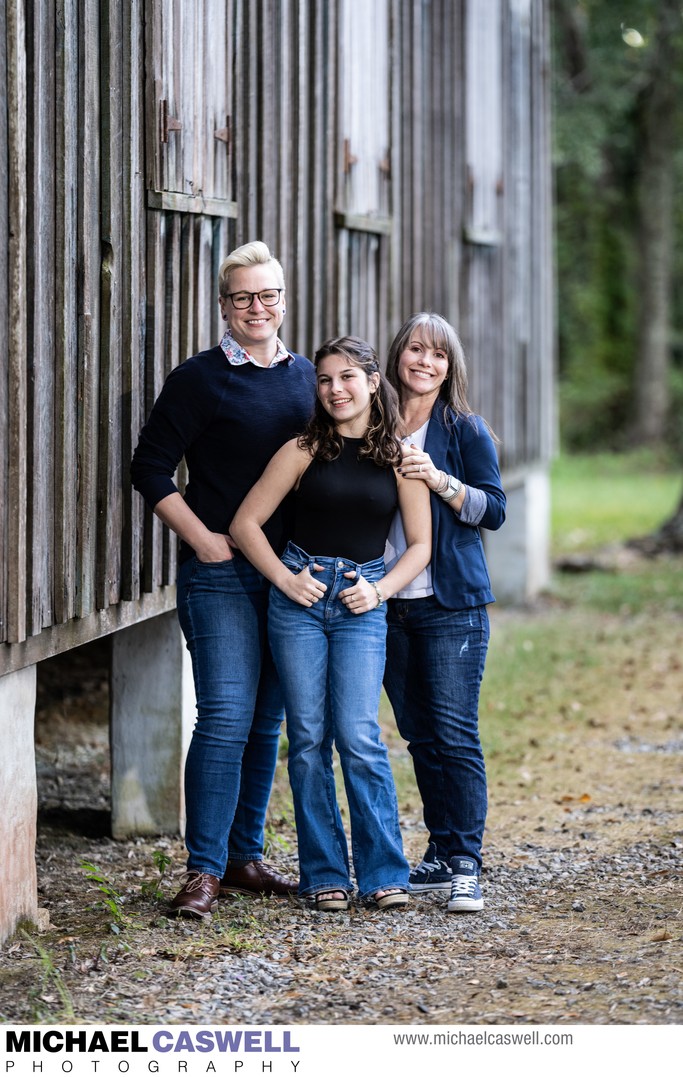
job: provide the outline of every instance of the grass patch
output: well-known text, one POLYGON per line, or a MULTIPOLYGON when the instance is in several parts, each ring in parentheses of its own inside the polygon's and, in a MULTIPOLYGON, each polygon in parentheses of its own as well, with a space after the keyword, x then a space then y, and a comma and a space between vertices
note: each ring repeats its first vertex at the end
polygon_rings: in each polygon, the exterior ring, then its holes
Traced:
POLYGON ((52 954, 27 930, 21 929, 20 934, 34 949, 39 960, 40 976, 28 994, 32 1013, 32 1020, 36 1023, 70 1023, 76 1019, 72 996, 64 980, 62 972, 56 965, 52 954))
MULTIPOLYGON (((536 608, 527 611, 491 608, 492 638, 481 695, 481 732, 491 784, 507 790, 556 784, 558 794, 570 770, 563 746, 578 736, 588 741, 602 722, 618 721, 628 731, 630 716, 656 712, 652 735, 681 727, 676 696, 676 655, 683 652, 683 561, 680 557, 638 558, 616 559, 614 570, 553 575, 550 591, 536 608), (655 708, 652 696, 654 684, 660 699, 655 708)), ((552 543, 554 555, 588 550, 653 531, 676 509, 681 490, 681 466, 670 458, 643 451, 629 453, 560 457, 552 470, 552 543), (633 500, 639 483, 648 491, 640 500, 633 500)), ((418 801, 407 751, 402 758, 388 703, 381 719, 390 748, 402 810, 418 801)))
MULTIPOLYGON (((480 729, 494 805, 509 797, 580 795, 587 791, 572 759, 567 756, 567 744, 590 743, 602 726, 613 724, 625 737, 645 720, 654 741, 681 736, 679 655, 683 653, 683 558, 660 558, 653 560, 637 559, 619 571, 553 575, 552 592, 533 608, 525 610, 491 608, 492 637, 481 694, 480 729)), ((397 730, 389 702, 383 694, 379 718, 389 751, 402 819, 420 820, 423 815, 410 755, 397 730)), ((271 812, 291 819, 291 797, 284 767, 280 767, 271 812)), ((340 770, 337 765, 339 801, 346 827, 349 819, 340 770)))
POLYGON ((660 613, 683 613, 683 565, 680 557, 671 556, 639 561, 611 571, 593 571, 577 575, 556 573, 553 578, 551 593, 564 604, 582 609, 587 620, 596 612, 608 613, 627 618, 641 614, 649 614, 654 618, 660 613))
POLYGON ((552 552, 555 557, 572 553, 584 552, 595 547, 636 537, 654 531, 676 508, 681 491, 681 465, 669 457, 641 450, 623 454, 563 455, 554 462, 551 473, 552 493, 552 552))

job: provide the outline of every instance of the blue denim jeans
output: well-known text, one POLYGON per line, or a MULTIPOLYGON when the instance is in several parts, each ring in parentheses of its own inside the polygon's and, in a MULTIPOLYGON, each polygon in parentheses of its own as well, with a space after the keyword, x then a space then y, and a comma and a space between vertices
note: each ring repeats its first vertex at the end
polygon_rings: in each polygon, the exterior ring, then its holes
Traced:
POLYGON ((300 865, 300 894, 310 894, 327 889, 352 890, 347 845, 336 800, 330 734, 338 750, 349 805, 353 861, 357 883, 362 897, 390 887, 407 887, 409 869, 402 850, 396 794, 386 748, 379 735, 378 712, 385 657, 386 617, 384 605, 361 615, 351 614, 339 599, 339 592, 354 584, 344 573, 350 570, 370 581, 380 581, 385 572, 383 558, 360 565, 343 558, 311 557, 290 542, 281 560, 296 574, 309 565, 313 576, 328 586, 325 595, 309 609, 294 602, 273 586, 269 609, 270 642, 285 700, 289 746, 289 772, 295 809, 300 865), (314 562, 323 567, 323 572, 312 572, 314 562))
POLYGON ((178 576, 177 603, 179 619, 192 660, 197 706, 197 719, 186 761, 185 774, 187 867, 222 877, 229 854, 231 860, 262 859, 266 812, 277 759, 279 735, 284 713, 281 691, 267 643, 268 582, 239 553, 231 561, 203 563, 193 557, 181 565, 178 576))
POLYGON ((388 601, 387 660, 384 683, 401 735, 407 742, 413 760, 416 779, 424 807, 424 821, 440 858, 446 859, 459 854, 474 858, 481 867, 481 849, 487 810, 487 787, 484 759, 478 732, 478 703, 489 638, 489 624, 486 606, 454 611, 443 608, 434 596, 418 599, 388 601))

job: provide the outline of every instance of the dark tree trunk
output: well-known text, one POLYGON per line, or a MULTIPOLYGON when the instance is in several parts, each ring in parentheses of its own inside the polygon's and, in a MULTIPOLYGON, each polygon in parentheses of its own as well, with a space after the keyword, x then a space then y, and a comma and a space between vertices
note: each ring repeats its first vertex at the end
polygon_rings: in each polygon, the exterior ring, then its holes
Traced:
POLYGON ((682 493, 678 507, 672 516, 653 534, 632 540, 627 545, 647 555, 653 556, 663 553, 683 553, 683 495, 682 493))
POLYGON ((575 92, 582 93, 589 89, 592 81, 586 44, 586 17, 574 0, 552 0, 552 14, 556 23, 560 28, 558 39, 561 51, 561 62, 575 92))
POLYGON ((637 223, 639 272, 638 335, 634 393, 635 407, 634 441, 641 444, 658 443, 665 437, 669 398, 670 332, 673 240, 674 228, 674 162, 678 113, 677 88, 675 82, 681 34, 681 8, 679 0, 658 0, 658 24, 649 85, 643 92, 637 117, 639 130, 638 149, 640 165, 638 183, 638 219, 637 223))

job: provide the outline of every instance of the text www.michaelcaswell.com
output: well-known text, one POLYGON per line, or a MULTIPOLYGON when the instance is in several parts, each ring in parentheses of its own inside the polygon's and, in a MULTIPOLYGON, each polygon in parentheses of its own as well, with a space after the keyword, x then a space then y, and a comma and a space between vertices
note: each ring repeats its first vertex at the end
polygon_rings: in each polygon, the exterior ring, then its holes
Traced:
POLYGON ((453 1032, 425 1033, 393 1033, 394 1045, 454 1046, 573 1046, 573 1035, 569 1033, 541 1032, 534 1030, 526 1032, 497 1032, 489 1031, 469 1032, 458 1030, 453 1032))

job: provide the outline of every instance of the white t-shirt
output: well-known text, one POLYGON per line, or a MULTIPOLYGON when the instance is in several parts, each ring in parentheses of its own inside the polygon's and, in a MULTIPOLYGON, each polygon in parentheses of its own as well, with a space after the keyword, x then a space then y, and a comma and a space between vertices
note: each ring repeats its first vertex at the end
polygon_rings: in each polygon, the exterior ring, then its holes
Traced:
MULTIPOLYGON (((388 572, 407 548, 407 544, 400 511, 397 511, 391 525, 385 549, 384 558, 388 572)), ((433 594, 431 565, 428 565, 407 587, 396 593, 395 598, 410 599, 427 597, 433 594)), ((402 439, 404 444, 413 444, 423 451, 429 422, 429 418, 418 430, 402 439)))

